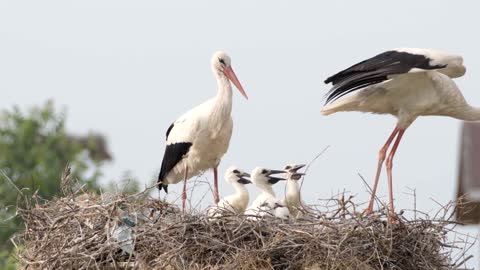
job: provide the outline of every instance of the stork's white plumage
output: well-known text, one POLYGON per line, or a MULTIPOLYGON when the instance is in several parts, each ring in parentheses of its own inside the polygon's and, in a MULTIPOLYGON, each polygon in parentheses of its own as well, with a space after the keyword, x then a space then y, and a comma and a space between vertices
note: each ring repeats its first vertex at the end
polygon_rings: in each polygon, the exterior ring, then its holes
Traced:
POLYGON ((328 94, 327 103, 322 109, 322 113, 326 115, 341 111, 356 111, 383 114, 390 114, 398 118, 396 127, 379 153, 376 175, 370 201, 366 212, 371 213, 373 209, 373 202, 383 162, 390 144, 396 138, 386 162, 388 180, 390 217, 394 217, 394 211, 392 185, 392 170, 393 158, 404 132, 418 116, 434 115, 447 116, 459 119, 471 121, 480 120, 480 109, 469 105, 452 79, 463 76, 466 70, 461 56, 439 51, 427 49, 404 48, 388 51, 361 62, 326 79, 325 83, 332 83, 333 87, 328 94))
POLYGON ((212 217, 220 216, 226 212, 228 213, 243 214, 248 204, 249 200, 249 195, 248 191, 245 187, 246 184, 250 184, 251 182, 248 178, 251 176, 247 173, 231 165, 227 170, 225 174, 225 180, 233 186, 235 190, 235 193, 231 195, 225 197, 220 200, 215 207, 209 209, 208 215, 212 217))
POLYGON ((293 164, 290 164, 285 167, 286 174, 285 172, 286 184, 286 192, 285 196, 282 200, 281 203, 287 207, 292 217, 297 218, 301 217, 305 209, 305 205, 301 199, 300 187, 298 183, 299 179, 305 174, 297 171, 306 166, 305 164, 301 164, 297 165, 293 164))
POLYGON ((218 191, 218 177, 217 168, 222 157, 227 151, 232 133, 233 123, 231 116, 232 104, 232 89, 230 81, 234 83, 243 96, 248 99, 246 94, 232 69, 230 57, 225 52, 216 52, 211 59, 211 66, 217 82, 217 95, 182 115, 168 129, 166 133, 166 147, 158 179, 158 188, 167 191, 168 184, 174 184, 184 180, 184 186, 182 196, 182 207, 184 211, 186 196, 186 180, 210 168, 214 169, 214 199, 217 204, 219 200, 218 191))
POLYGON ((245 215, 249 216, 250 219, 257 219, 257 217, 261 217, 267 215, 273 216, 281 218, 290 218, 290 214, 288 208, 281 204, 281 201, 277 199, 274 191, 272 186, 281 180, 285 180, 285 178, 277 177, 272 176, 272 175, 286 172, 283 170, 271 170, 259 167, 256 167, 251 174, 251 180, 254 185, 262 192, 251 204, 245 211, 245 215))

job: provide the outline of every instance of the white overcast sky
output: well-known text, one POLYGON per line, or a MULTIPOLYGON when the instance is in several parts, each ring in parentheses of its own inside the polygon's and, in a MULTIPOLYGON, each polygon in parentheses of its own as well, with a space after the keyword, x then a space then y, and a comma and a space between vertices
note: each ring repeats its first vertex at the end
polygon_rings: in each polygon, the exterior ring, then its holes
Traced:
MULTIPOLYGON (((465 76, 456 80, 470 104, 480 105, 480 90, 477 85, 480 72, 479 1, 254 1, 75 1, 4 1, 0 3, 0 109, 9 109, 15 104, 25 108, 53 99, 59 108, 66 108, 68 112, 68 130, 78 133, 97 131, 106 135, 115 160, 105 168, 105 180, 118 179, 125 170, 130 170, 145 183, 149 183, 157 174, 163 156, 165 132, 171 122, 187 110, 216 94, 216 85, 210 69, 210 55, 217 50, 224 50, 231 55, 233 67, 250 98, 247 102, 236 91, 234 95, 234 132, 229 149, 220 166, 221 176, 226 167, 234 164, 248 171, 259 165, 278 169, 288 162, 307 163, 328 145, 328 151, 312 165, 304 184, 303 198, 308 202, 328 197, 344 189, 356 194, 359 203, 369 197, 357 173, 363 174, 369 183, 373 180, 378 150, 395 126, 394 117, 354 113, 345 113, 324 117, 319 114, 324 94, 330 88, 322 83, 326 77, 357 62, 389 49, 399 47, 420 47, 441 49, 463 54, 468 71, 465 76)), ((444 203, 454 198, 456 187, 459 120, 440 117, 420 118, 408 129, 398 150, 394 165, 394 191, 398 208, 412 208, 412 197, 405 194, 407 187, 416 188, 419 209, 428 212, 439 208, 431 199, 444 203)), ((380 180, 379 195, 386 199, 386 174, 380 180)), ((232 191, 222 180, 219 188, 223 195, 232 191)), ((182 188, 178 185, 169 187, 178 192, 182 188)))

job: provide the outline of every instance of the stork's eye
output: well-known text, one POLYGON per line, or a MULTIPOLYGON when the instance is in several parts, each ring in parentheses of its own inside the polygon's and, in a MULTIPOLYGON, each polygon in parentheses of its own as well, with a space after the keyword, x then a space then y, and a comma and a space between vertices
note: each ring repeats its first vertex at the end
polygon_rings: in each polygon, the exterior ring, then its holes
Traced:
POLYGON ((285 169, 288 170, 292 169, 292 166, 288 165, 288 167, 287 165, 285 169))
POLYGON ((239 174, 240 172, 239 171, 235 169, 236 170, 233 170, 234 175, 235 174, 239 174))
POLYGON ((263 174, 267 174, 267 170, 264 169, 260 172, 263 174))
POLYGON ((225 61, 223 60, 225 59, 219 58, 219 62, 224 65, 226 65, 225 61))

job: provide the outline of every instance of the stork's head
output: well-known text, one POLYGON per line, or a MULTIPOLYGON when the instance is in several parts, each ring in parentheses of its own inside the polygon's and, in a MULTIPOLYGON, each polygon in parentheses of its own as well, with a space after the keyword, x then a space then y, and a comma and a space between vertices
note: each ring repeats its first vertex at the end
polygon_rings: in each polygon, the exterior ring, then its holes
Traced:
POLYGON ((224 68, 230 66, 231 66, 231 60, 230 56, 226 53, 222 51, 218 51, 214 53, 211 60, 212 68, 214 68, 214 71, 223 71, 224 68))
POLYGON ((260 167, 256 167, 252 172, 251 175, 251 179, 254 184, 258 186, 270 186, 277 183, 277 182, 281 180, 285 180, 285 178, 272 176, 272 175, 276 174, 285 173, 285 171, 283 170, 272 170, 260 167))
POLYGON ((213 54, 211 61, 212 68, 213 72, 218 74, 222 74, 228 78, 245 98, 248 99, 248 97, 241 84, 235 74, 232 68, 231 64, 231 60, 229 56, 224 52, 222 51, 218 51, 213 54))
POLYGON ((225 180, 230 183, 237 183, 244 184, 242 185, 253 183, 247 178, 250 178, 250 174, 247 173, 237 168, 238 167, 230 166, 226 171, 225 176, 225 180))
POLYGON ((305 164, 289 164, 285 166, 285 168, 286 178, 290 180, 298 180, 304 175, 305 175, 304 173, 300 173, 297 171, 306 166, 305 164))

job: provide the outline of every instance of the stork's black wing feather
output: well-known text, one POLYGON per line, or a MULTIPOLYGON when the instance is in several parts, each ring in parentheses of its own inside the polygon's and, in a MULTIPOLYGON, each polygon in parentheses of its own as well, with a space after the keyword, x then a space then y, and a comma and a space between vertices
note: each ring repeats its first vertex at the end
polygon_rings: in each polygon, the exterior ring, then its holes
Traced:
POLYGON ((166 140, 168 140, 168 137, 170 133, 174 126, 174 123, 172 123, 169 127, 166 132, 166 140))
POLYGON ((157 183, 160 190, 163 188, 167 191, 166 186, 163 182, 164 177, 173 169, 178 162, 180 162, 187 153, 192 145, 192 143, 188 142, 182 142, 178 143, 168 144, 165 149, 165 153, 163 159, 160 172, 159 174, 157 183))
POLYGON ((353 91, 388 80, 388 75, 402 74, 407 73, 414 68, 428 70, 438 69, 447 66, 445 65, 430 65, 431 59, 424 55, 392 50, 380 54, 356 64, 328 78, 324 81, 326 84, 331 83, 333 84, 333 88, 327 93, 327 98, 326 103, 333 101, 353 91))

